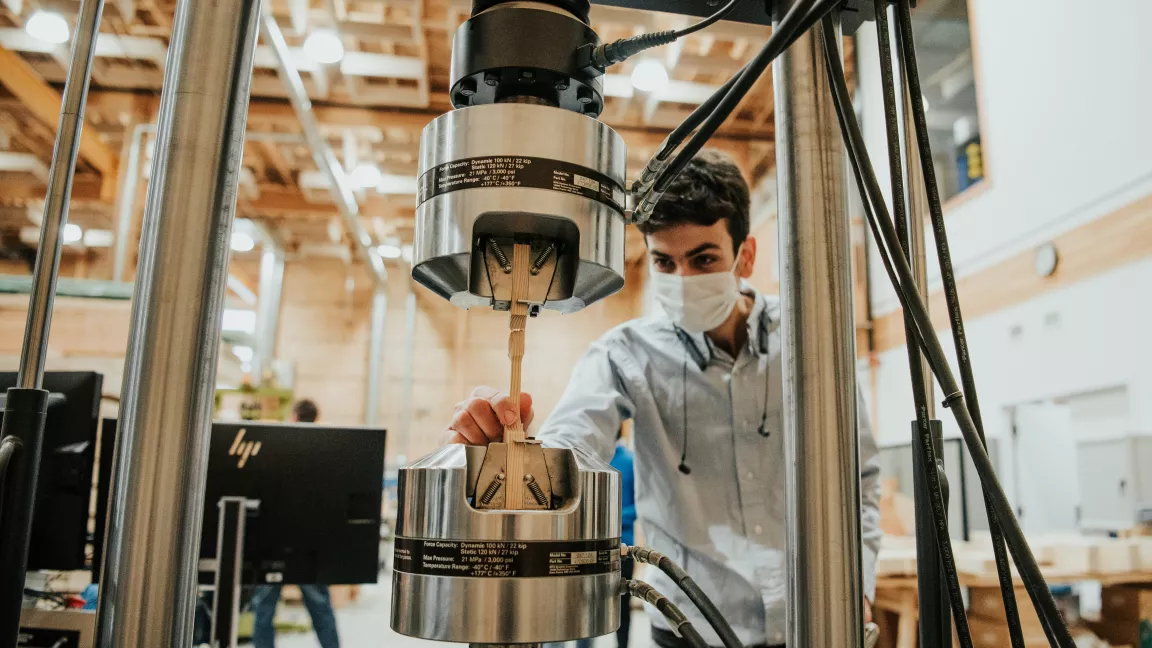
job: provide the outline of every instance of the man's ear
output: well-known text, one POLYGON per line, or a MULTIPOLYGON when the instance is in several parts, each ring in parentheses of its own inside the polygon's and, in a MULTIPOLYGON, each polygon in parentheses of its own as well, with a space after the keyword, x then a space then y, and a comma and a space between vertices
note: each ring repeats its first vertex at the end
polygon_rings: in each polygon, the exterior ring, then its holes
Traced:
POLYGON ((746 279, 752 276, 757 254, 757 241, 753 236, 747 236, 739 251, 739 257, 736 264, 736 275, 741 278, 746 279))

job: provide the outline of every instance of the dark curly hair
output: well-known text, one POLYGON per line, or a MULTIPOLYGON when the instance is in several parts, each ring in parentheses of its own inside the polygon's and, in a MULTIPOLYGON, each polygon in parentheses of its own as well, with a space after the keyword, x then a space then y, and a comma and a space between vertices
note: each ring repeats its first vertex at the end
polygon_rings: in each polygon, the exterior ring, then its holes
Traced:
POLYGON ((750 193, 748 185, 732 158, 726 154, 715 150, 705 150, 698 154, 676 178, 655 208, 651 218, 638 226, 642 233, 648 234, 684 224, 710 226, 722 219, 727 219, 727 227, 736 250, 750 234, 750 193))
POLYGON ((294 404, 293 411, 298 422, 307 423, 315 423, 318 418, 319 413, 318 408, 314 401, 307 399, 303 399, 294 404))

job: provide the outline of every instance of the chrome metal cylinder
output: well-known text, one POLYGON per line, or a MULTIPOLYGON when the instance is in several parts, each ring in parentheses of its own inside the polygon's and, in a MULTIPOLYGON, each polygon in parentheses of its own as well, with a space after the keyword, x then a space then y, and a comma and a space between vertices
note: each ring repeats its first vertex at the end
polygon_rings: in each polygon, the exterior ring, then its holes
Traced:
POLYGON ((452 111, 434 120, 424 130, 421 141, 420 182, 412 275, 418 282, 463 308, 498 306, 509 298, 511 281, 487 263, 486 241, 493 239, 506 246, 510 257, 511 243, 517 237, 558 244, 554 270, 535 273, 530 282, 530 303, 562 312, 574 312, 621 289, 624 283, 624 222, 626 147, 619 134, 595 119, 562 109, 528 104, 479 105, 452 111))
POLYGON ((257 311, 256 333, 253 372, 257 380, 257 384, 264 384, 267 375, 271 374, 279 328, 279 323, 285 267, 285 252, 278 239, 271 231, 260 225, 262 243, 257 311))
POLYGON ((117 218, 114 252, 113 281, 120 282, 125 280, 129 247, 129 236, 137 195, 137 188, 142 177, 141 168, 143 153, 143 141, 145 133, 154 131, 154 126, 150 124, 137 124, 132 130, 127 160, 121 160, 121 166, 126 167, 123 176, 123 183, 119 186, 116 206, 117 218))
POLYGON ((611 634, 619 625, 620 569, 620 474, 595 457, 574 450, 544 449, 553 496, 558 504, 553 510, 533 511, 478 510, 472 503, 485 488, 477 485, 487 448, 449 445, 400 470, 391 628, 405 635, 432 640, 479 644, 521 644, 565 641, 611 634))
MULTIPOLYGON (((863 646, 859 470, 849 222, 845 189, 846 165, 818 30, 809 30, 774 63, 776 117, 782 317, 782 358, 786 412, 784 416, 789 568, 788 645, 821 648, 863 646)), ((788 0, 774 5, 778 18, 799 0, 788 0)))
POLYGON ((260 0, 181 0, 177 5, 161 98, 157 139, 146 205, 120 414, 121 436, 116 447, 118 472, 109 517, 104 568, 98 612, 98 647, 103 648, 185 648, 192 634, 208 443, 227 269, 260 8, 260 0))
POLYGON ((373 294, 370 321, 370 332, 367 373, 364 420, 367 426, 376 426, 379 412, 384 364, 383 352, 386 328, 388 303, 387 287, 383 284, 378 284, 373 294))
POLYGON ((52 309, 77 157, 79 152, 92 64, 103 6, 103 0, 84 0, 81 5, 73 40, 48 182, 47 194, 41 226, 39 245, 34 265, 28 315, 18 373, 17 387, 36 390, 41 387, 47 353, 52 309))

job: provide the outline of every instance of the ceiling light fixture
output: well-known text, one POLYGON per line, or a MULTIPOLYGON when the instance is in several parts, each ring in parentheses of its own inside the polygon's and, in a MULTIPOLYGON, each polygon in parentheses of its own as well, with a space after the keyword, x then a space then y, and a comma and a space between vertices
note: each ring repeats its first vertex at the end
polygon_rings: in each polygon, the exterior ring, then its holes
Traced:
POLYGON ((669 79, 668 71, 660 61, 649 59, 638 62, 631 75, 631 82, 634 88, 643 92, 658 92, 662 90, 668 85, 669 79))
POLYGON ((255 245, 255 240, 249 234, 242 232, 234 232, 231 237, 230 245, 232 250, 236 252, 248 252, 254 249, 255 245))
POLYGON ((350 179, 357 188, 364 189, 375 187, 379 185, 383 177, 381 170, 373 164, 362 163, 354 167, 350 174, 350 179))
POLYGON ((75 224, 69 223, 64 226, 63 235, 63 239, 64 243, 70 245, 80 242, 83 238, 83 231, 81 227, 75 224))
POLYGON ((386 259, 396 259, 402 257, 402 248, 399 246, 391 244, 382 244, 377 247, 377 251, 380 255, 382 257, 386 259))
POLYGON ((25 24, 25 31, 30 35, 39 40, 54 44, 61 44, 68 41, 71 35, 68 23, 60 13, 52 11, 37 10, 31 14, 25 24))
POLYGON ((345 51, 342 41, 336 33, 331 31, 314 31, 307 37, 303 45, 304 53, 310 58, 318 63, 325 64, 337 64, 343 59, 345 51))

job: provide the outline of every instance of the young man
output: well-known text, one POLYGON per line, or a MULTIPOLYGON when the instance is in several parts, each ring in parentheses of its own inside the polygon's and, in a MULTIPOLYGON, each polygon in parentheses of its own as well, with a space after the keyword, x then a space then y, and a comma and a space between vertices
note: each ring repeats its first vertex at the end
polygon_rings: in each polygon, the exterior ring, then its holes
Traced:
MULTIPOLYGON (((339 648, 339 638, 328 585, 306 584, 299 586, 304 604, 312 620, 313 627, 321 648, 339 648)), ((281 596, 282 585, 262 585, 255 588, 251 604, 254 612, 253 645, 257 648, 275 648, 275 633, 274 622, 277 606, 281 596)), ((318 408, 312 400, 302 399, 294 405, 291 420, 298 423, 315 423, 318 419, 318 408)))
MULTIPOLYGON (((582 448, 610 460, 621 420, 634 420, 636 507, 647 545, 679 562, 715 602, 746 646, 780 646, 785 642, 785 598, 787 594, 786 519, 779 322, 781 314, 777 297, 761 295, 742 280, 751 276, 757 253, 756 240, 749 236, 749 188, 731 159, 711 151, 695 158, 665 194, 651 219, 642 225, 651 259, 651 289, 665 314, 627 322, 598 339, 575 368, 566 391, 538 435, 548 446, 582 448)), ((482 386, 458 406, 449 428, 453 442, 482 444, 502 438, 503 423, 532 422, 531 399, 522 396, 521 412, 515 412, 506 393, 482 386)), ((866 618, 875 586, 875 561, 880 541, 876 449, 862 400, 858 398, 863 511, 862 516, 866 618)), ((655 569, 645 577, 685 612, 712 647, 721 641, 671 580, 655 569)), ((654 643, 663 648, 683 646, 659 614, 651 614, 654 643)))

